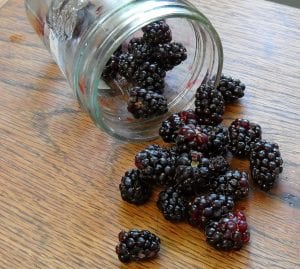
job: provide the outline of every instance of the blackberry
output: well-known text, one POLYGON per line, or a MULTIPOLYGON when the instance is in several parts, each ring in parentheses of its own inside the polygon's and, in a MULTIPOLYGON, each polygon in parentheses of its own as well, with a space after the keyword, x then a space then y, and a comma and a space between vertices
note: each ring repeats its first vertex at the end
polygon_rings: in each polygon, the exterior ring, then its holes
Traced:
POLYGON ((125 78, 130 82, 132 81, 133 74, 135 73, 139 65, 138 64, 133 55, 129 53, 124 53, 119 56, 118 68, 119 74, 125 78))
POLYGON ((157 206, 163 214, 165 218, 166 219, 170 221, 177 222, 185 220, 187 215, 187 209, 188 203, 184 196, 183 196, 181 192, 173 187, 168 187, 167 189, 161 192, 160 192, 158 201, 157 202, 157 206))
POLYGON ((239 79, 233 79, 232 77, 228 76, 222 75, 220 79, 220 82, 217 88, 221 93, 223 96, 226 103, 229 103, 235 101, 244 96, 244 92, 246 87, 239 79))
POLYGON ((241 172, 237 170, 229 170, 223 175, 221 175, 216 179, 211 182, 211 187, 212 189, 215 193, 233 197, 234 200, 238 200, 243 198, 247 196, 249 193, 249 187, 248 174, 245 172, 241 172))
POLYGON ((173 178, 175 174, 175 165, 176 159, 172 152, 168 150, 157 145, 150 145, 135 155, 135 164, 137 168, 141 171, 141 176, 144 181, 148 182, 152 185, 158 184, 161 185, 173 185, 173 178))
POLYGON ((128 46, 128 52, 133 55, 134 58, 136 62, 141 63, 148 61, 151 59, 151 56, 153 52, 153 47, 146 43, 144 41, 142 38, 134 38, 130 40, 128 46))
POLYGON ((127 109, 134 117, 138 119, 141 118, 150 118, 156 116, 162 115, 168 111, 167 102, 166 98, 161 94, 152 91, 148 91, 142 88, 138 87, 135 87, 129 90, 129 97, 127 109))
POLYGON ((230 139, 229 145, 230 151, 235 155, 243 157, 248 157, 250 153, 251 147, 252 144, 256 141, 261 139, 261 136, 262 132, 261 127, 257 124, 253 123, 246 119, 237 119, 233 121, 229 127, 229 141, 230 139))
POLYGON ((141 261, 150 259, 156 256, 160 249, 160 238, 155 235, 149 231, 145 230, 132 229, 128 231, 121 231, 118 236, 119 242, 116 248, 116 252, 120 261, 122 262, 137 261, 141 261))
POLYGON ((162 43, 167 43, 171 42, 172 38, 172 34, 169 25, 163 20, 159 20, 161 21, 156 21, 147 25, 142 28, 143 34, 143 38, 146 42, 150 44, 155 45, 162 43))
POLYGON ((132 79, 134 84, 137 86, 141 87, 149 91, 154 91, 160 93, 162 93, 164 88, 164 78, 166 74, 166 72, 162 69, 155 63, 151 63, 147 61, 140 65, 138 69, 134 72, 132 79))
POLYGON ((208 149, 208 144, 209 140, 207 134, 203 133, 201 128, 192 124, 188 124, 183 126, 178 130, 178 133, 176 139, 176 147, 179 153, 180 152, 188 152, 191 150, 193 150, 201 152, 206 152, 208 149))
POLYGON ((206 241, 212 246, 217 249, 224 250, 239 250, 244 244, 248 242, 250 238, 250 234, 248 230, 248 226, 245 215, 241 212, 233 213, 230 212, 217 222, 213 221, 208 224, 205 228, 206 241))
POLYGON ((206 134, 208 137, 207 151, 206 152, 208 155, 213 156, 222 155, 226 153, 229 141, 228 128, 224 126, 220 125, 214 126, 201 125, 202 132, 206 134))
POLYGON ((185 60, 187 59, 187 51, 185 47, 180 43, 174 42, 170 43, 159 44, 156 48, 153 54, 153 58, 165 71, 171 70, 176 66, 180 64, 185 60))
POLYGON ((207 223, 212 220, 218 221, 220 218, 229 212, 233 211, 234 207, 234 200, 229 196, 220 195, 220 194, 212 193, 208 195, 197 196, 190 205, 189 216, 189 222, 190 224, 199 228, 204 228, 207 223))
POLYGON ((273 186, 280 173, 282 172, 283 168, 282 166, 283 162, 279 148, 278 144, 269 142, 263 140, 255 143, 252 147, 250 158, 250 163, 252 175, 253 180, 258 184, 261 189, 265 191, 269 191, 273 186))
POLYGON ((174 142, 177 136, 178 131, 183 125, 188 124, 192 124, 196 125, 197 123, 197 117, 194 112, 193 110, 188 110, 186 111, 182 111, 178 113, 175 113, 170 116, 164 121, 163 121, 161 126, 159 130, 159 134, 165 142, 169 143, 174 142))
POLYGON ((118 72, 119 58, 122 52, 122 47, 120 46, 114 53, 109 60, 106 65, 102 74, 102 78, 107 81, 108 81, 112 80, 116 78, 118 72))
POLYGON ((132 169, 133 170, 126 171, 124 176, 122 177, 121 182, 119 186, 120 193, 123 200, 134 204, 142 204, 146 202, 150 197, 151 193, 151 188, 147 183, 143 182, 140 176, 140 172, 141 171, 132 169))
POLYGON ((209 160, 203 157, 203 155, 201 152, 191 151, 188 153, 183 153, 178 156, 176 160, 176 173, 175 177, 176 187, 178 189, 185 195, 192 195, 203 192, 203 191, 207 190, 208 185, 210 176, 209 164, 209 160))
POLYGON ((225 110, 224 101, 222 94, 218 90, 211 86, 202 84, 197 90, 195 98, 195 112, 199 118, 199 123, 206 125, 216 125, 222 122, 223 119, 222 116, 225 110))
POLYGON ((228 162, 226 160, 223 156, 216 156, 209 159, 209 169, 211 173, 214 177, 215 178, 220 175, 225 173, 228 170, 229 166, 228 162))

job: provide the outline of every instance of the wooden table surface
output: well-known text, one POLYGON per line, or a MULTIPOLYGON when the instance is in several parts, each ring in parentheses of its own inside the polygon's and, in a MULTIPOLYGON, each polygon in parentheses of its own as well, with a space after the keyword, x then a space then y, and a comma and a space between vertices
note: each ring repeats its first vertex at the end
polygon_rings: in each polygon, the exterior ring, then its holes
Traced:
MULTIPOLYGON (((268 195, 251 186, 250 198, 238 203, 238 208, 244 209, 251 227, 251 242, 239 252, 218 252, 206 244, 203 233, 185 224, 173 224, 165 220, 155 206, 156 195, 144 206, 137 207, 122 201, 118 189, 119 180, 127 168, 134 167, 133 160, 135 153, 148 143, 132 144, 116 140, 97 128, 80 108, 68 84, 27 21, 22 0, 9 0, 0 10, 0 167, 0 268, 10 269, 27 268, 182 268, 300 268, 300 210, 300 186, 299 175, 300 129, 299 125, 300 111, 300 9, 295 6, 260 0, 243 1, 237 0, 226 0, 194 1, 211 20, 217 29, 223 42, 225 56, 224 73, 241 78, 247 85, 246 96, 237 104, 227 107, 225 124, 238 117, 246 117, 261 124, 265 138, 279 143, 284 160, 284 170, 276 187, 268 195), (120 264, 115 253, 118 231, 133 227, 148 229, 160 235, 162 242, 159 258, 143 263, 120 264)), ((248 170, 248 162, 234 159, 231 166, 248 170)))

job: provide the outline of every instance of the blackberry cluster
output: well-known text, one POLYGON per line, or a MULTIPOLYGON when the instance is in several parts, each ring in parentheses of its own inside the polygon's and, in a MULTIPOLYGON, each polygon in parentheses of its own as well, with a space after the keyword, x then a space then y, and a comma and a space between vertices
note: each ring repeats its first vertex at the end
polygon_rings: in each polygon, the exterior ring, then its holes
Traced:
POLYGON ((213 156, 224 155, 227 151, 229 139, 228 128, 224 126, 220 125, 214 126, 202 125, 201 128, 203 133, 207 135, 208 136, 207 153, 208 155, 213 156))
POLYGON ((215 248, 222 250, 239 250, 244 244, 248 242, 250 238, 250 234, 248 230, 248 226, 245 215, 241 212, 234 213, 230 212, 225 215, 218 221, 211 221, 205 228, 205 233, 207 242, 215 248))
POLYGON ((171 70, 176 66, 180 64, 185 60, 187 59, 187 51, 185 47, 180 43, 174 42, 171 43, 159 44, 158 45, 154 53, 153 52, 153 57, 154 61, 158 62, 161 67, 166 71, 171 70))
POLYGON ((248 174, 245 172, 241 172, 237 170, 229 170, 223 175, 221 175, 211 183, 211 187, 212 189, 215 193, 233 197, 234 200, 238 200, 243 198, 247 196, 249 192, 249 187, 248 174))
POLYGON ((156 185, 156 184, 165 186, 172 185, 173 183, 175 172, 175 165, 176 159, 172 152, 157 145, 150 145, 143 150, 136 154, 135 159, 135 163, 136 167, 140 170, 141 176, 142 179, 152 185, 156 185))
POLYGON ((116 252, 120 261, 122 262, 137 261, 142 261, 150 259, 156 256, 160 249, 160 238, 154 234, 146 230, 132 229, 128 231, 121 231, 118 236, 119 242, 116 248, 116 252))
POLYGON ((167 43, 171 42, 172 38, 172 34, 171 30, 169 26, 164 20, 160 20, 149 24, 145 26, 142 28, 143 34, 143 39, 148 43, 152 45, 156 45, 164 43, 167 43))
POLYGON ((164 85, 164 78, 166 74, 165 70, 161 68, 155 63, 151 63, 147 61, 147 62, 142 63, 134 73, 132 78, 134 82, 137 86, 142 87, 148 91, 154 91, 158 93, 163 93, 164 85))
POLYGON ((249 120, 245 119, 237 119, 233 121, 229 127, 229 141, 230 139, 229 145, 230 151, 235 155, 237 155, 243 157, 248 157, 250 153, 251 147, 252 144, 257 141, 261 140, 262 131, 260 126, 258 124, 250 122, 249 120))
POLYGON ((188 124, 183 126, 178 130, 178 133, 175 141, 176 143, 176 149, 180 152, 188 152, 192 150, 198 151, 201 152, 206 152, 208 149, 208 145, 209 139, 207 134, 203 133, 202 129, 200 126, 192 124, 188 124))
POLYGON ((181 191, 173 187, 168 187, 167 189, 161 192, 160 191, 159 197, 157 202, 157 206, 167 220, 175 222, 177 222, 185 220, 187 216, 188 204, 188 202, 184 196, 181 192, 181 191))
POLYGON ((216 125, 222 122, 225 109, 223 96, 218 90, 213 87, 208 85, 202 84, 197 90, 195 98, 195 112, 199 119, 199 124, 210 125, 216 125))
MULTIPOLYGON (((238 250, 249 241, 250 235, 244 213, 235 211, 235 202, 248 196, 250 187, 247 173, 237 170, 232 170, 224 157, 229 149, 236 157, 249 157, 252 177, 262 190, 267 191, 271 189, 282 170, 283 163, 278 145, 262 139, 261 126, 246 119, 235 119, 228 128, 220 124, 224 110, 224 99, 219 90, 207 85, 202 85, 197 91, 195 105, 195 110, 187 110, 172 114, 162 124, 159 130, 159 134, 165 142, 173 144, 169 149, 154 145, 149 146, 135 156, 136 169, 126 173, 126 179, 122 178, 120 188, 123 199, 129 202, 138 204, 146 201, 150 195, 151 188, 155 185, 165 186, 166 188, 160 192, 157 202, 157 206, 167 220, 177 222, 186 220, 193 226, 205 231, 206 239, 208 243, 217 249, 226 250, 238 250)), ((152 68, 152 74, 157 73, 160 67, 163 71, 168 67, 162 68, 158 54, 153 53, 149 60, 156 56, 156 64, 152 68)), ((133 48, 143 46, 142 40, 132 41, 131 53, 136 53, 133 48)), ((141 91, 145 94, 151 92, 159 94, 136 86, 135 91, 141 91)), ((147 66, 145 72, 149 72, 150 63, 145 62, 147 66)), ((162 49, 168 46, 155 45, 162 49)), ((168 53, 168 49, 161 53, 168 53)), ((184 54, 184 49, 180 53, 184 54)))
POLYGON ((263 140, 255 143, 252 147, 250 158, 250 162, 252 177, 254 181, 258 184, 261 189, 265 191, 269 191, 273 186, 279 175, 283 169, 282 164, 283 166, 283 161, 281 155, 278 144, 269 142, 263 140))
POLYGON ((192 124, 197 125, 198 120, 196 115, 194 111, 192 110, 188 110, 186 111, 182 111, 178 113, 174 113, 170 116, 164 121, 163 121, 161 126, 159 130, 159 134, 165 142, 169 143, 174 142, 175 142, 179 129, 183 126, 187 124, 192 124))
POLYGON ((163 95, 155 92, 153 91, 147 91, 146 89, 138 87, 135 87, 129 90, 129 99, 127 107, 128 111, 137 119, 142 118, 149 118, 153 116, 154 115, 159 115, 163 114, 168 111, 167 105, 167 101, 163 95))
POLYGON ((221 93, 222 94, 225 101, 227 103, 233 102, 244 96, 244 92, 246 87, 239 79, 233 79, 232 77, 228 76, 226 76, 222 74, 220 80, 220 82, 217 88, 221 93))
POLYGON ((123 200, 134 204, 142 204, 146 202, 150 197, 151 193, 151 189, 150 185, 146 183, 141 179, 140 172, 141 171, 133 169, 129 171, 126 171, 124 176, 122 177, 121 182, 119 186, 120 193, 123 200))
POLYGON ((187 57, 187 52, 185 47, 180 43, 174 42, 170 43, 172 40, 172 35, 170 27, 163 19, 149 24, 142 28, 143 33, 143 37, 134 38, 130 40, 127 47, 127 51, 122 51, 122 46, 114 53, 108 62, 102 74, 102 78, 107 81, 115 79, 118 75, 122 77, 124 84, 127 80, 129 86, 127 110, 136 118, 150 118, 164 114, 168 111, 167 104, 167 100, 163 93, 165 85, 164 79, 166 75, 166 71, 172 70, 176 66, 183 62, 187 57), (140 89, 136 90, 138 86, 140 89), (147 93, 144 92, 146 89, 147 93))
POLYGON ((190 204, 189 217, 189 223, 193 226, 197 227, 201 229, 204 228, 207 223, 212 220, 219 220, 223 216, 229 212, 232 212, 234 209, 234 201, 232 197, 219 194, 212 193, 208 195, 197 196, 190 204))

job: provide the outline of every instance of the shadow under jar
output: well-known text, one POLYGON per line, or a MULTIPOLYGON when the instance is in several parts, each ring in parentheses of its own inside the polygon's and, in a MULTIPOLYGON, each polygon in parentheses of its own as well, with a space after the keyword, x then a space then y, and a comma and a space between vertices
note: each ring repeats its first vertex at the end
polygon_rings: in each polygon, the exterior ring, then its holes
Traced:
POLYGON ((116 137, 128 140, 150 140, 158 137, 158 130, 161 122, 172 113, 194 107, 194 94, 200 85, 212 81, 218 84, 223 62, 223 54, 221 42, 216 31, 207 18, 192 4, 185 0, 141 0, 137 1, 131 0, 25 0, 25 5, 29 21, 52 55, 74 91, 81 105, 89 114, 97 126, 105 130, 116 137), (132 85, 119 76, 109 83, 103 80, 101 75, 111 56, 120 46, 126 52, 128 42, 134 37, 141 37, 144 33, 140 30, 147 24, 164 19, 172 31, 172 41, 182 43, 187 51, 187 59, 171 70, 166 72, 164 94, 168 103, 168 112, 158 116, 147 118, 135 118, 127 109, 128 93, 132 85))

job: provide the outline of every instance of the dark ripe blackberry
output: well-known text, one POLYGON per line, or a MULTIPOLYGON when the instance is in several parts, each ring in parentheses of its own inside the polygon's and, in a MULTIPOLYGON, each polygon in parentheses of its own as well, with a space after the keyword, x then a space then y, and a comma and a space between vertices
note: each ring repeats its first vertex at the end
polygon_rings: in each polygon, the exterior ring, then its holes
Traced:
POLYGON ((171 70, 176 66, 180 64, 185 60, 187 59, 187 51, 185 47, 180 43, 174 42, 170 43, 159 44, 156 48, 152 56, 155 62, 156 61, 165 71, 171 70))
POLYGON ((156 63, 144 62, 139 67, 134 73, 132 78, 133 82, 135 85, 143 88, 149 91, 154 91, 160 93, 162 93, 165 85, 164 80, 166 73, 163 69, 159 67, 156 63))
POLYGON ((128 231, 121 231, 118 236, 119 242, 116 248, 116 252, 120 261, 122 262, 137 261, 141 261, 150 259, 156 256, 160 249, 160 238, 154 234, 146 230, 142 230, 132 229, 128 231))
POLYGON ((211 86, 202 84, 197 90, 195 100, 195 112, 199 119, 199 124, 210 125, 216 125, 222 122, 223 118, 222 116, 225 110, 224 101, 222 94, 218 90, 211 86))
POLYGON ((202 166, 198 167, 194 167, 189 165, 178 165, 176 169, 176 174, 175 178, 176 184, 176 188, 181 191, 184 195, 193 195, 201 193, 207 190, 209 185, 210 176, 210 172, 208 167, 202 166))
POLYGON ((250 163, 252 175, 253 180, 258 184, 261 189, 265 191, 269 191, 273 186, 276 180, 279 176, 283 169, 282 164, 283 166, 283 161, 281 155, 278 144, 269 142, 262 140, 264 141, 259 141, 253 144, 250 156, 250 163))
POLYGON ((168 187, 167 189, 161 192, 160 192, 158 201, 157 202, 157 206, 163 214, 165 218, 166 219, 170 221, 177 222, 185 220, 187 216, 187 209, 188 203, 187 201, 180 191, 173 187, 168 187))
POLYGON ((234 102, 235 101, 244 96, 244 92, 246 87, 239 79, 233 79, 232 77, 228 76, 226 76, 222 74, 220 81, 220 82, 217 88, 221 93, 223 96, 226 103, 234 102))
POLYGON ((182 111, 178 113, 175 113, 170 116, 164 121, 163 121, 161 126, 159 130, 159 134, 165 142, 169 143, 174 142, 175 142, 177 135, 179 129, 186 124, 192 124, 196 125, 197 123, 197 117, 194 112, 193 110, 188 110, 186 111, 182 111))
POLYGON ((199 127, 201 128, 203 133, 205 133, 208 137, 208 142, 207 149, 206 153, 211 156, 222 155, 226 153, 228 146, 229 141, 228 128, 222 125, 212 126, 203 125, 199 127))
POLYGON ((138 119, 141 118, 150 118, 156 116, 162 115, 168 111, 167 102, 166 98, 161 94, 152 91, 148 91, 142 88, 138 87, 135 87, 129 90, 129 97, 127 109, 134 117, 138 119))
POLYGON ((134 58, 136 62, 141 63, 148 61, 149 61, 153 52, 153 47, 146 43, 145 42, 142 38, 134 38, 130 40, 128 46, 128 52, 133 55, 134 58))
POLYGON ((142 28, 143 34, 143 39, 148 43, 152 45, 155 45, 163 43, 167 43, 171 42, 172 38, 172 35, 171 30, 169 26, 164 20, 159 20, 161 21, 156 21, 147 25, 142 28))
POLYGON ((220 175, 217 179, 213 180, 210 185, 211 185, 212 191, 218 194, 222 194, 224 195, 233 197, 234 200, 238 200, 248 196, 249 192, 249 187, 248 174, 245 172, 241 172, 237 170, 228 170, 224 175, 220 175))
POLYGON ((188 152, 191 150, 193 150, 201 152, 206 152, 208 148, 208 140, 209 142, 208 136, 204 133, 203 133, 201 128, 192 124, 188 124, 183 126, 178 130, 178 133, 175 141, 178 152, 188 152))
POLYGON ((229 212, 232 212, 234 208, 234 200, 229 196, 220 195, 220 194, 212 193, 208 195, 197 196, 190 205, 189 214, 189 223, 194 226, 200 228, 204 228, 207 223, 212 220, 218 221, 220 218, 229 212))
POLYGON ((233 213, 230 212, 217 222, 212 220, 205 228, 206 241, 212 246, 217 249, 222 250, 239 250, 244 244, 248 242, 250 238, 250 234, 248 230, 248 226, 245 215, 241 212, 233 213))
POLYGON ((217 156, 209 159, 209 169, 211 173, 214 177, 215 178, 220 175, 223 174, 228 170, 229 166, 228 162, 226 160, 223 156, 217 156))
POLYGON ((152 185, 158 184, 161 185, 173 185, 173 180, 175 173, 175 168, 176 158, 174 154, 170 151, 157 145, 150 145, 138 153, 135 157, 135 164, 137 168, 141 171, 141 176, 144 181, 148 182, 152 185))
POLYGON ((141 179, 139 170, 131 169, 133 170, 126 171, 124 176, 122 177, 121 182, 119 186, 120 193, 123 200, 134 204, 142 204, 146 202, 150 197, 152 191, 150 185, 146 183, 141 179))
POLYGON ((237 119, 233 121, 229 127, 229 147, 231 152, 235 155, 243 157, 248 157, 250 153, 251 147, 252 144, 256 141, 261 139, 262 132, 261 127, 257 124, 253 123, 246 119, 237 119))
POLYGON ((120 75, 127 79, 127 80, 131 82, 134 74, 138 68, 139 65, 138 64, 133 55, 129 53, 122 53, 119 57, 118 70, 120 75))
POLYGON ((122 52, 122 47, 120 46, 114 53, 109 60, 106 65, 102 74, 102 78, 107 81, 108 81, 112 80, 116 78, 118 72, 119 58, 122 52))

